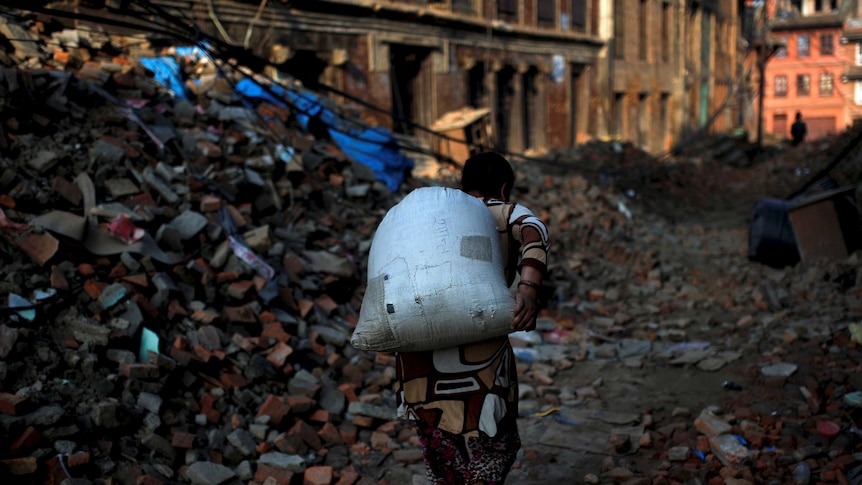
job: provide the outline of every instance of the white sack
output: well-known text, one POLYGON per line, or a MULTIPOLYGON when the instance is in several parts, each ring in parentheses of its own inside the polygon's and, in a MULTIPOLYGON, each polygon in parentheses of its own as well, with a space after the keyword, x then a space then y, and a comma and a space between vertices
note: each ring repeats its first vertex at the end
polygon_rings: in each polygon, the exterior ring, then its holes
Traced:
POLYGON ((360 317, 350 342, 356 349, 388 352, 434 350, 504 335, 510 332, 515 300, 506 283, 502 253, 493 217, 482 201, 459 190, 439 187, 416 188, 385 215, 376 232, 370 249, 367 286, 360 313, 360 317))

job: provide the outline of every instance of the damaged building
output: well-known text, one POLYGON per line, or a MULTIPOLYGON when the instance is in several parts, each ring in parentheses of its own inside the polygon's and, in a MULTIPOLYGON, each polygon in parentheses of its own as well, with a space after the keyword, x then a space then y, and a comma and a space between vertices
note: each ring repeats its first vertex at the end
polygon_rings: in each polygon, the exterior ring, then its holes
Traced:
MULTIPOLYGON (((479 148, 490 146, 509 153, 528 154, 567 148, 593 138, 617 138, 633 142, 654 153, 661 153, 692 134, 704 131, 725 131, 741 125, 736 99, 740 70, 737 66, 740 2, 661 0, 414 0, 395 1, 333 0, 256 2, 251 0, 152 0, 154 4, 190 20, 214 37, 268 59, 274 67, 270 76, 288 73, 310 88, 325 87, 365 121, 440 148, 432 129, 438 121, 459 111, 483 118, 482 131, 464 136, 479 148)), ((120 18, 130 2, 95 1, 51 4, 52 9, 109 10, 120 18)))

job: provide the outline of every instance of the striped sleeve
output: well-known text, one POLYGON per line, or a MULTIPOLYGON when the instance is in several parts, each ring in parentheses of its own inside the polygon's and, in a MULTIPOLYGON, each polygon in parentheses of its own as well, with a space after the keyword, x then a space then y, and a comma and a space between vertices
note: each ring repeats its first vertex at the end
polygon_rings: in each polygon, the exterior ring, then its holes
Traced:
POLYGON ((512 237, 521 243, 519 267, 524 266, 533 266, 544 274, 547 270, 550 242, 548 230, 545 224, 528 209, 520 204, 513 204, 508 220, 509 231, 512 237))

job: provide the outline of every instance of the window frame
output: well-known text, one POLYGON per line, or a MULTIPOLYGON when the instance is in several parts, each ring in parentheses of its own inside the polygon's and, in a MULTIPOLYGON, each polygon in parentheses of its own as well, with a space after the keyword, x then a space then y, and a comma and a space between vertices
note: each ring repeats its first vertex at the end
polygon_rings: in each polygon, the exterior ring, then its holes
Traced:
POLYGON ((822 97, 830 97, 834 95, 834 75, 830 72, 824 72, 820 74, 819 85, 819 95, 822 97))
POLYGON ((779 98, 787 97, 789 93, 789 81, 787 75, 781 74, 777 74, 774 79, 774 97, 779 98))
POLYGON ((833 33, 821 33, 820 36, 820 56, 831 56, 835 54, 834 37, 833 33), (828 38, 828 42, 824 41, 828 38))
POLYGON ((797 37, 797 58, 810 57, 811 54, 810 35, 806 34, 802 34, 797 37), (804 49, 802 48, 804 43, 804 49))
POLYGON ((787 47, 788 39, 786 36, 782 36, 781 39, 783 45, 777 49, 776 48, 775 57, 777 59, 783 59, 788 57, 788 51, 787 47))
POLYGON ((810 74, 804 73, 796 75, 796 83, 797 97, 805 97, 810 96, 810 74), (800 89, 803 87, 804 85, 804 89, 800 89))
POLYGON ((517 0, 497 0, 496 11, 496 15, 498 19, 515 23, 518 21, 519 13, 519 5, 517 0))
POLYGON ((570 25, 573 30, 580 32, 585 32, 588 25, 588 0, 571 0, 569 16, 570 18, 570 25), (581 23, 577 23, 580 19, 581 23))
POLYGON ((538 27, 553 28, 557 28, 560 10, 557 0, 536 0, 535 4, 536 8, 536 24, 538 27), (541 16, 544 14, 550 13, 550 18, 541 16), (550 6, 550 12, 544 11, 549 8, 550 6))

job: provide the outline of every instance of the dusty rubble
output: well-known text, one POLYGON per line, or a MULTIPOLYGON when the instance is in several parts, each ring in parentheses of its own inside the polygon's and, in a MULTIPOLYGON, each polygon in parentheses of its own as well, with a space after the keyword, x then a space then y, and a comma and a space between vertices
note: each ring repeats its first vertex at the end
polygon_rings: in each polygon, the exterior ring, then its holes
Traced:
MULTIPOLYGON (((0 242, 0 442, 0 466, 13 483, 293 483, 320 484, 421 483, 421 459, 411 428, 394 419, 393 356, 358 352, 347 343, 361 303, 365 256, 377 223, 389 207, 413 187, 438 181, 408 178, 394 193, 366 167, 349 159, 329 140, 300 128, 291 109, 262 101, 249 108, 226 81, 207 77, 209 67, 189 68, 190 79, 205 74, 192 102, 177 100, 129 53, 105 53, 128 39, 109 39, 103 49, 73 50, 51 40, 61 34, 42 31, 42 49, 17 40, 0 60, 0 242)), ((855 324, 862 314, 858 256, 777 270, 745 261, 745 228, 737 210, 760 196, 786 195, 802 182, 801 168, 813 172, 830 162, 829 152, 813 147, 746 164, 700 159, 656 160, 628 144, 595 141, 556 159, 516 163, 522 179, 514 195, 538 210, 550 224, 554 246, 551 274, 544 291, 547 306, 537 333, 513 335, 522 372, 523 454, 513 473, 512 483, 544 483, 560 469, 586 483, 789 483, 795 470, 809 470, 811 483, 859 483, 859 354, 855 324), (645 381, 670 369, 693 374, 696 380, 731 372, 737 377, 692 409, 640 389, 620 396, 609 376, 625 372, 645 381), (582 454, 598 458, 572 470, 566 460, 582 454), (698 209, 667 219, 675 204, 698 209)), ((16 39, 35 33, 25 25, 12 29, 16 39)), ((845 164, 842 183, 855 183, 853 170, 845 164)))

